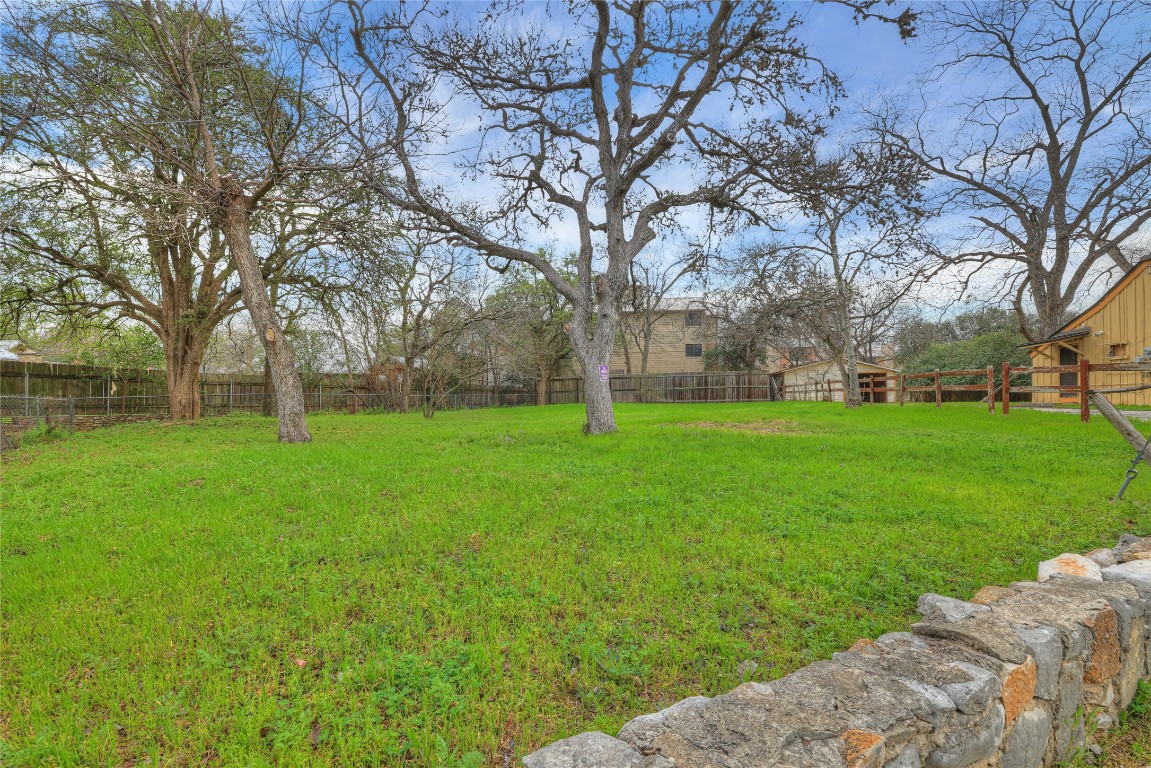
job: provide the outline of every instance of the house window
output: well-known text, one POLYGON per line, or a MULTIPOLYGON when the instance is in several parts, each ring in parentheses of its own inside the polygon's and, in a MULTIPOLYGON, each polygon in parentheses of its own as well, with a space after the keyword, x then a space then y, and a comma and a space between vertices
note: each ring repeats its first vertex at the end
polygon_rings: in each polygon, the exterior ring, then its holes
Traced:
POLYGON ((702 357, 703 348, 703 344, 685 344, 685 357, 702 357))
POLYGON ((1128 347, 1127 342, 1120 342, 1108 345, 1108 358, 1126 358, 1128 355, 1128 347))
POLYGON ((703 311, 689 311, 685 313, 685 327, 702 327, 703 323, 703 311))

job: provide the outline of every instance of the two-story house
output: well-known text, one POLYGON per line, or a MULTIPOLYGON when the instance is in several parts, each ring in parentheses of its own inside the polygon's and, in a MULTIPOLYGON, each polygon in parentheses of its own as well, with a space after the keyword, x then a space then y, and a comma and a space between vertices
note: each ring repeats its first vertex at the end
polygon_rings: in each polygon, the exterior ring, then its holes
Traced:
POLYGON ((665 373, 702 372, 704 368, 704 352, 715 346, 718 336, 718 318, 708 308, 703 299, 696 297, 669 297, 654 303, 650 309, 624 312, 621 317, 619 337, 610 362, 611 373, 665 373))

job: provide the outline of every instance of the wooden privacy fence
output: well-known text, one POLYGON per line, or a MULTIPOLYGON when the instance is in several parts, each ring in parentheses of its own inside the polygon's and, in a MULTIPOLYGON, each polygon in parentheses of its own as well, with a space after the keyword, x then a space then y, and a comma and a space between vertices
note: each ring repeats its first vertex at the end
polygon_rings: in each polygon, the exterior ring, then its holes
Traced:
MULTIPOLYGON (((619 374, 609 376, 609 383, 613 402, 751 402, 781 400, 777 379, 772 374, 764 372, 707 372, 702 373, 652 374, 619 374)), ((577 377, 565 377, 550 380, 547 387, 547 404, 584 403, 584 379, 577 377)))

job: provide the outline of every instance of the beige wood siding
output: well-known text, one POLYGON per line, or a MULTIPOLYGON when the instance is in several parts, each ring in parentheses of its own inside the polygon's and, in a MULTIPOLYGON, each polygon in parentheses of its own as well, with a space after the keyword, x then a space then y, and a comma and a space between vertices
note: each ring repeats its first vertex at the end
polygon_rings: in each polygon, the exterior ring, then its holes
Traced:
MULTIPOLYGON (((1075 348, 1093 364, 1124 362, 1133 362, 1145 347, 1151 347, 1151 264, 1143 264, 1132 274, 1127 275, 1096 307, 1086 313, 1064 330, 1071 331, 1086 327, 1092 330, 1088 336, 1065 343, 1075 348), (1126 344, 1126 354, 1119 357, 1109 357, 1109 348, 1117 344, 1126 344)), ((1093 372, 1089 385, 1095 390, 1151 383, 1151 375, 1141 372, 1093 372)), ((1108 398, 1117 405, 1151 405, 1151 389, 1133 392, 1109 394, 1108 398)), ((1032 363, 1037 366, 1059 365, 1059 346, 1049 344, 1032 351, 1032 363)), ((1055 393, 1034 393, 1032 401, 1045 403, 1066 402, 1076 399, 1074 395, 1059 396, 1055 393)), ((1033 384, 1037 386, 1058 386, 1058 373, 1033 375, 1033 384)))
MULTIPOLYGON (((798 388, 797 399, 827 400, 827 382, 834 382, 831 400, 835 402, 843 402, 840 370, 837 363, 829 361, 782 370, 782 382, 785 388, 785 397, 791 400, 791 395, 787 393, 787 389, 798 388)), ((886 395, 888 402, 895 402, 895 389, 898 374, 882 367, 859 361, 857 368, 858 374, 885 374, 888 391, 886 395)))
MULTIPOLYGON (((714 346, 718 333, 718 319, 705 312, 702 326, 691 327, 685 326, 685 311, 668 311, 656 320, 649 350, 647 373, 667 373, 700 372, 704 370, 702 357, 686 357, 685 350, 686 344, 700 344, 706 351, 714 346)), ((641 365, 641 351, 637 346, 633 335, 625 329, 623 335, 628 344, 631 361, 631 373, 639 374, 641 365)), ((626 373, 626 364, 622 343, 617 343, 612 355, 610 366, 613 373, 626 373)), ((620 324, 640 321, 625 314, 620 324)))

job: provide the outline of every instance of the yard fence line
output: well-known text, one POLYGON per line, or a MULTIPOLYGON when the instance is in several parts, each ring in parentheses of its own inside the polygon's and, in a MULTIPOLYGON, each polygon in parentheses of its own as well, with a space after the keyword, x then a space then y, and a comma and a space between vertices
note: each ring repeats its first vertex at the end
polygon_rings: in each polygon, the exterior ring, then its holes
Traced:
MULTIPOLYGON (((169 395, 115 395, 109 396, 52 397, 13 395, 0 395, 0 450, 16 447, 22 434, 30 430, 49 427, 70 431, 84 431, 116 424, 170 419, 171 413, 169 395)), ((420 393, 409 396, 409 410, 418 411, 432 398, 437 410, 447 410, 534 405, 537 399, 534 392, 468 389, 431 394, 420 393)), ((399 410, 400 396, 387 393, 370 393, 333 389, 304 392, 305 411, 310 412, 374 412, 399 410)), ((275 412, 275 393, 239 393, 231 391, 202 394, 201 416, 211 416, 275 412)))
MULTIPOLYGON (((97 367, 0 361, 0 448, 11 445, 13 435, 44 425, 82 429, 129 421, 169 418, 171 413, 164 371, 116 371, 97 367)), ((934 371, 861 378, 860 387, 865 403, 896 402, 902 406, 910 400, 934 401, 937 407, 950 400, 973 398, 986 401, 989 412, 994 413, 998 398, 1004 414, 1009 413, 1011 398, 1039 393, 1058 393, 1078 402, 1082 421, 1089 421, 1092 372, 1140 372, 1145 380, 1151 372, 1150 363, 1116 363, 1094 364, 1082 359, 1078 365, 1026 367, 1002 363, 998 386, 995 367, 934 371), (1035 374, 1058 374, 1061 378, 1059 385, 1041 386, 1027 380, 1035 374)), ((829 380, 783 385, 777 372, 704 372, 672 374, 619 374, 608 377, 613 403, 696 403, 813 400, 833 401, 842 398, 842 381, 829 380)), ((266 390, 263 376, 202 374, 200 390, 201 414, 268 413, 275 411, 275 393, 266 390)), ((408 410, 418 410, 433 399, 436 410, 537 405, 536 391, 465 384, 442 393, 413 392, 408 398, 408 410)), ((348 388, 346 375, 329 375, 304 396, 306 411, 348 411, 400 410, 400 394, 348 388)), ((584 403, 583 378, 565 377, 548 381, 544 404, 584 403)), ((1107 394, 1151 388, 1151 382, 1097 391, 1107 394)))
POLYGON ((1092 372, 1125 372, 1151 374, 1151 363, 1091 363, 1085 358, 1075 365, 1045 366, 1013 366, 1006 362, 1001 365, 999 387, 995 386, 995 367, 989 366, 984 369, 946 370, 900 375, 900 406, 904 403, 909 393, 932 392, 936 406, 941 408, 944 392, 984 392, 989 412, 995 413, 996 393, 1001 395, 1002 413, 1009 414, 1012 395, 1044 393, 1066 396, 1078 404, 1081 422, 1090 422, 1090 394, 1095 393, 1106 394, 1151 389, 1151 382, 1113 388, 1092 389, 1092 372), (1012 378, 1031 377, 1037 374, 1055 374, 1060 377, 1058 385, 1035 385, 1033 377, 1030 384, 1012 384, 1012 378), (978 383, 944 383, 943 379, 950 377, 983 377, 986 381, 978 383), (908 385, 907 380, 930 379, 930 385, 908 385))
MULTIPOLYGON (((780 386, 774 374, 763 372, 702 372, 669 374, 616 374, 608 376, 613 402, 619 403, 692 402, 756 402, 781 400, 780 386)), ((547 404, 583 403, 585 398, 583 379, 578 377, 551 378, 547 386, 547 404)))

